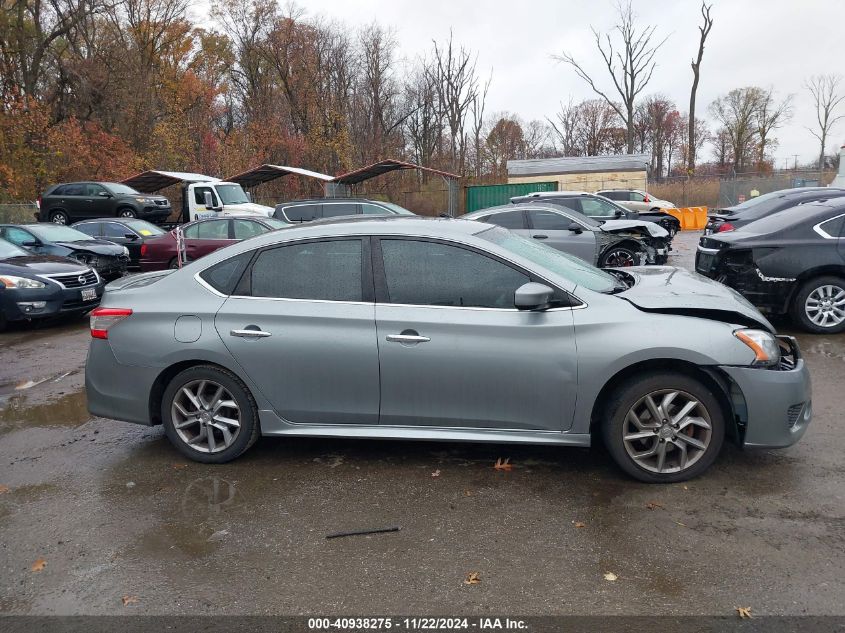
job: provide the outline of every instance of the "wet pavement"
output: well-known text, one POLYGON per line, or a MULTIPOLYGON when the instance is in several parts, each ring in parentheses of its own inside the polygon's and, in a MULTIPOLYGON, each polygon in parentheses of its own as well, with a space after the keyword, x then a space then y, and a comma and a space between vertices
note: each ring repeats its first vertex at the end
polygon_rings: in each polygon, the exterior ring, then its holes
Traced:
MULTIPOLYGON (((89 417, 86 411, 82 377, 88 337, 84 319, 37 329, 18 327, 0 336, 0 612, 24 614, 246 614, 488 614, 735 614, 735 607, 751 607, 755 614, 845 614, 845 427, 841 413, 845 408, 845 336, 798 336, 814 380, 815 420, 801 443, 787 450, 742 452, 729 445, 709 473, 684 485, 648 486, 624 478, 601 449, 264 438, 238 461, 218 467, 187 462, 168 443, 161 430, 89 417), (400 532, 326 540, 327 533, 396 525, 400 532), (513 471, 494 470, 498 458, 510 457, 513 471), (469 572, 479 572, 480 584, 463 583, 469 572)), ((672 261, 690 266, 696 235, 680 234, 672 261)))

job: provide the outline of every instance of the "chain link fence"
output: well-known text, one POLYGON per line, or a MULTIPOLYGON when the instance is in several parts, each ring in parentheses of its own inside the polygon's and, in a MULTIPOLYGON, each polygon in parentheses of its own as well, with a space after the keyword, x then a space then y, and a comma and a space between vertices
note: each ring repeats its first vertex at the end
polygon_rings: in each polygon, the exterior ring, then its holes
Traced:
POLYGON ((5 223, 22 224, 36 221, 35 215, 38 209, 35 203, 0 203, 0 223, 5 223))

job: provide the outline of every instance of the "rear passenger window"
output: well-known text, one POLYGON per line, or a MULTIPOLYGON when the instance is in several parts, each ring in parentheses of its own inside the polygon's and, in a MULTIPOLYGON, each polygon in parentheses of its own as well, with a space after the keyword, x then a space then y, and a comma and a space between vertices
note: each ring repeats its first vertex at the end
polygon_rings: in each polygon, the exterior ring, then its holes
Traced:
POLYGON ((820 228, 828 235, 834 238, 837 238, 843 236, 843 223, 845 223, 845 216, 841 216, 824 222, 820 224, 820 228))
POLYGON ((305 204, 282 208, 285 215, 290 222, 307 222, 317 219, 320 215, 322 204, 305 204))
POLYGON ((531 210, 529 213, 532 225, 535 230, 567 230, 573 220, 567 217, 552 211, 544 210, 531 210))
POLYGON ((484 219, 488 223, 503 227, 509 229, 525 229, 524 213, 520 210, 493 214, 484 219))
POLYGON ((103 235, 108 238, 125 238, 126 235, 134 233, 132 230, 120 224, 111 222, 103 224, 103 235))
POLYGON ((251 258, 252 252, 247 252, 214 265, 199 274, 201 278, 220 293, 228 295, 232 294, 237 283, 243 273, 251 258))
POLYGON ((362 241, 355 240, 335 240, 288 245, 262 251, 255 260, 250 272, 251 296, 262 297, 338 301, 362 301, 362 241))
POLYGON ((229 238, 229 220, 211 220, 198 223, 198 231, 197 235, 198 239, 224 240, 229 238))
POLYGON ((322 205, 323 211, 322 217, 334 217, 352 215, 358 214, 360 212, 358 203, 325 203, 322 205))
POLYGON ((380 243, 382 249, 386 282, 390 302, 400 304, 439 306, 502 308, 514 308, 514 294, 516 289, 529 281, 528 276, 496 260, 471 250, 455 246, 433 242, 395 239, 383 239, 380 243))
POLYGON ((264 233, 269 230, 261 224, 251 220, 234 219, 233 222, 234 235, 235 239, 241 240, 250 238, 264 233))
POLYGON ((80 196, 85 195, 84 186, 80 184, 81 185, 66 185, 64 188, 63 186, 61 195, 68 196, 80 196))
POLYGON ((71 227, 77 230, 90 236, 95 237, 99 236, 99 231, 100 223, 86 223, 78 225, 71 227))

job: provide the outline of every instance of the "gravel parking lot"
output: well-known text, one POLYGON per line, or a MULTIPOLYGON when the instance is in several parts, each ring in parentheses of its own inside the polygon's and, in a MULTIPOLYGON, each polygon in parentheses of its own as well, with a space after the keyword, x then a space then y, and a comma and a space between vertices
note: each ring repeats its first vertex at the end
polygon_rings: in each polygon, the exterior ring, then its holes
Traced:
MULTIPOLYGON (((623 477, 603 450, 345 440, 265 439, 238 461, 217 467, 187 462, 169 445, 161 430, 90 417, 86 410, 82 374, 89 336, 85 320, 36 328, 17 327, 0 336, 0 612, 22 614, 174 614, 193 613, 327 614, 735 614, 735 607, 750 607, 754 614, 845 614, 845 466, 843 462, 845 393, 845 336, 797 336, 813 375, 815 420, 802 442, 784 451, 742 452, 729 445, 706 476, 684 484, 651 487, 623 477), (326 540, 329 532, 400 525, 399 532, 326 540), (511 471, 493 469, 497 458, 510 458, 511 471), (478 572, 479 584, 464 584, 469 573, 478 572)), ((678 235, 672 264, 690 267, 698 234, 678 235)))

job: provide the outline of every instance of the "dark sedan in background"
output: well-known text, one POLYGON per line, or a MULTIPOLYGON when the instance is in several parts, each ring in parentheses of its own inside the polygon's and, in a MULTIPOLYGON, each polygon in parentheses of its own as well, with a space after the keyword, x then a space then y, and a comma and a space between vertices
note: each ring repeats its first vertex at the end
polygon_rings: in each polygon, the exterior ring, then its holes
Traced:
POLYGON ((5 224, 0 226, 0 237, 34 254, 67 257, 95 269, 100 276, 107 281, 120 277, 126 272, 129 260, 128 250, 124 247, 105 240, 95 239, 70 227, 47 223, 21 225, 5 224))
POLYGON ((104 282, 92 269, 75 261, 62 257, 35 255, 0 238, 0 332, 12 321, 31 320, 61 315, 81 315, 97 306, 103 293, 104 282))
POLYGON ((704 230, 705 234, 721 233, 736 230, 758 220, 784 210, 799 205, 821 200, 844 197, 845 189, 824 187, 804 187, 776 191, 752 198, 735 206, 712 210, 708 215, 708 220, 704 230))
POLYGON ((124 246, 128 250, 129 262, 128 266, 130 270, 137 270, 140 266, 140 261, 142 246, 149 240, 163 235, 167 232, 160 227, 143 220, 131 218, 100 218, 100 219, 81 221, 71 227, 96 239, 100 239, 124 246))
POLYGON ((789 314, 798 325, 813 333, 836 333, 845 330, 845 198, 839 197, 795 206, 749 224, 742 229, 701 237, 696 256, 696 270, 735 289, 764 312, 772 314, 789 314))
MULTIPOLYGON (((273 230, 289 227, 289 224, 278 219, 252 216, 229 216, 222 218, 206 218, 182 225, 186 261, 193 261, 219 249, 242 240, 266 233, 273 230)), ((176 229, 170 232, 148 240, 141 246, 140 267, 142 271, 152 271, 178 267, 178 255, 176 229)))

